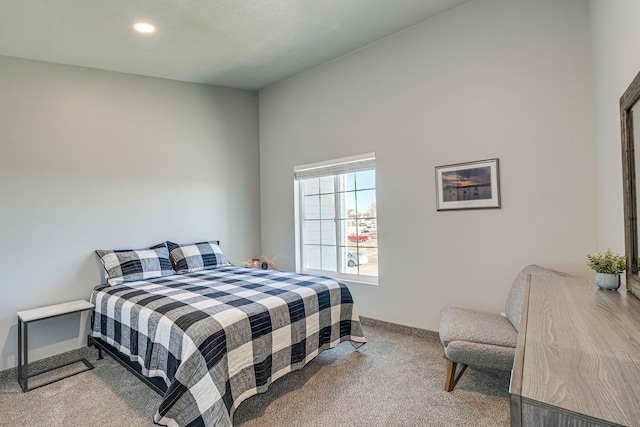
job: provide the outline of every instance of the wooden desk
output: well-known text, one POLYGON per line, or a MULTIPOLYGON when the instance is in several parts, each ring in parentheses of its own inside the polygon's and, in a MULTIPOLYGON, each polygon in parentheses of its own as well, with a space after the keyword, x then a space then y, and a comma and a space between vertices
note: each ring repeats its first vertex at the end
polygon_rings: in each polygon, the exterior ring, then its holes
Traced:
MULTIPOLYGON (((78 300, 70 302, 21 311, 17 313, 18 319, 18 381, 24 392, 29 391, 28 381, 29 377, 28 370, 28 325, 33 322, 60 316, 93 309, 94 305, 88 301, 84 300, 78 300)), ((39 373, 32 376, 42 374, 80 361, 84 363, 87 369, 55 379, 31 388, 32 389, 37 388, 82 372, 94 368, 85 358, 77 360, 39 373)))
POLYGON ((511 384, 511 426, 640 426, 640 301, 625 291, 609 291, 598 289, 593 281, 575 278, 554 278, 531 276, 526 287, 511 384))

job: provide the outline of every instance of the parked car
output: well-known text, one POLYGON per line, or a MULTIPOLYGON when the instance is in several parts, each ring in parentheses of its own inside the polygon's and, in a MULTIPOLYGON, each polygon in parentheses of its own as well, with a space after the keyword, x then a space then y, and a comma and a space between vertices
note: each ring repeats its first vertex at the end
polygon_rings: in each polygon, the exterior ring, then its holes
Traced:
POLYGON ((347 253, 347 257, 348 261, 347 264, 349 267, 353 267, 357 265, 367 264, 368 263, 368 259, 367 255, 360 253, 353 252, 349 252, 347 253))
POLYGON ((366 235, 361 235, 353 233, 352 233, 347 236, 348 241, 353 242, 363 242, 368 240, 370 238, 366 235))

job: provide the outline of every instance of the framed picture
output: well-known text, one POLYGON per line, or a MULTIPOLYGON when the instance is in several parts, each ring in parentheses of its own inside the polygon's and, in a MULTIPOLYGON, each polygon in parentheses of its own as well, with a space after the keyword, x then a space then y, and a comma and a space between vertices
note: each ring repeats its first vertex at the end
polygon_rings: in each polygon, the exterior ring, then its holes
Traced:
POLYGON ((499 173, 497 158, 487 160, 441 166, 435 167, 436 182, 437 211, 486 208, 500 208, 499 173))

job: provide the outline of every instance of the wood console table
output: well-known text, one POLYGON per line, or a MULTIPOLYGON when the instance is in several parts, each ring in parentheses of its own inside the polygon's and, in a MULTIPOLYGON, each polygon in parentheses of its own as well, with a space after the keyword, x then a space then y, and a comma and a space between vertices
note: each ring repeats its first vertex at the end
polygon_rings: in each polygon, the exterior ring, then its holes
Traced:
POLYGON ((615 291, 599 290, 593 281, 575 278, 548 278, 534 275, 530 277, 526 287, 511 384, 511 426, 561 426, 582 427, 605 426, 640 426, 640 300, 623 290, 615 291))

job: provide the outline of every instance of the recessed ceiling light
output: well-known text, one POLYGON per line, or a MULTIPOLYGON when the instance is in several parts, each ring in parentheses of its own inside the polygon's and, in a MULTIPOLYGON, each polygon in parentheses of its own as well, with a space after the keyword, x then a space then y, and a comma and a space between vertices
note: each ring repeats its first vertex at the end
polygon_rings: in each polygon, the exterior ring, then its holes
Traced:
POLYGON ((135 30, 141 33, 152 33, 156 30, 155 26, 149 23, 145 22, 135 22, 132 26, 135 30))

